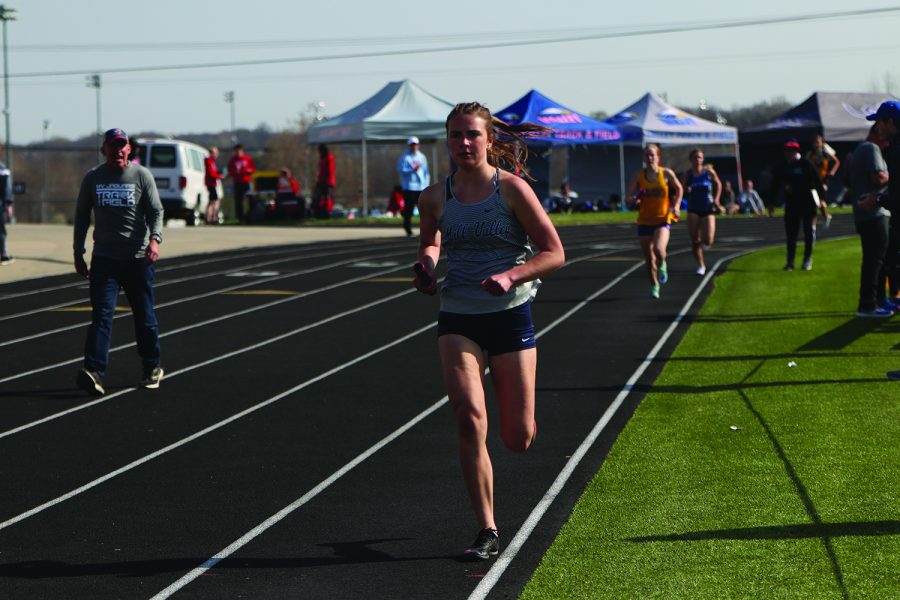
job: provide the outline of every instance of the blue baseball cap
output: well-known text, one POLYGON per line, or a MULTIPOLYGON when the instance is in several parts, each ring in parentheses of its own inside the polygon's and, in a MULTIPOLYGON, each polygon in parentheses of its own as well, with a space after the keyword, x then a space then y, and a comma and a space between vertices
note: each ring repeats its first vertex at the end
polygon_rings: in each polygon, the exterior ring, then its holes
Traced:
POLYGON ((125 131, 121 129, 117 128, 113 128, 106 131, 104 135, 104 141, 108 142, 119 139, 125 140, 127 143, 128 137, 125 131))
POLYGON ((900 121, 900 102, 893 100, 889 100, 882 103, 878 108, 876 112, 871 114, 866 117, 867 120, 872 121, 883 119, 891 119, 900 121))

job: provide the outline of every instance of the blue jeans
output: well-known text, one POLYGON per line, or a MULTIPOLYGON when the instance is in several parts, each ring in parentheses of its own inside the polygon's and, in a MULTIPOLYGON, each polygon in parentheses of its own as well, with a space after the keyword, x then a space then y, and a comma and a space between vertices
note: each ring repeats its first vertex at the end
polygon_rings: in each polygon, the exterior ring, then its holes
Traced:
POLYGON ((84 368, 104 375, 108 366, 112 327, 119 290, 123 289, 132 309, 138 353, 141 357, 144 370, 150 370, 160 364, 160 350, 158 334, 158 325, 153 306, 154 300, 152 285, 155 271, 154 265, 144 258, 114 259, 94 255, 91 262, 90 277, 90 296, 92 308, 92 321, 86 334, 84 368))

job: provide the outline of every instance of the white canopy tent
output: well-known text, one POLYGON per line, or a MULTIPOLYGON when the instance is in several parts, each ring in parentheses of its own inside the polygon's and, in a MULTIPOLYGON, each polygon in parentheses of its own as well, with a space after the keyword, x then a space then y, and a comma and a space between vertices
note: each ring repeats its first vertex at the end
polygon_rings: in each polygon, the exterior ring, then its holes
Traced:
POLYGON ((710 145, 725 145, 732 146, 738 165, 740 161, 738 145, 738 133, 736 128, 703 119, 672 106, 655 94, 649 92, 604 122, 617 127, 622 133, 622 142, 617 146, 618 161, 614 155, 611 147, 597 146, 578 148, 569 155, 570 181, 575 189, 583 189, 595 194, 612 194, 614 189, 610 182, 618 179, 618 195, 624 200, 628 173, 636 171, 642 163, 642 148, 651 143, 667 146, 710 145), (618 178, 614 175, 617 166, 618 178))
POLYGON ((646 146, 651 143, 663 145, 721 144, 737 144, 738 132, 736 128, 703 119, 672 106, 650 91, 635 102, 605 121, 616 126, 623 132, 626 145, 646 146))
MULTIPOLYGON (((366 154, 366 144, 370 141, 404 141, 410 136, 416 136, 423 141, 435 141, 445 136, 445 120, 454 104, 430 93, 409 79, 388 83, 378 92, 358 105, 339 115, 310 127, 308 131, 308 143, 360 143, 362 155, 362 178, 363 212, 368 214, 368 178, 366 154)), ((432 162, 436 164, 436 145, 432 152, 432 162)))

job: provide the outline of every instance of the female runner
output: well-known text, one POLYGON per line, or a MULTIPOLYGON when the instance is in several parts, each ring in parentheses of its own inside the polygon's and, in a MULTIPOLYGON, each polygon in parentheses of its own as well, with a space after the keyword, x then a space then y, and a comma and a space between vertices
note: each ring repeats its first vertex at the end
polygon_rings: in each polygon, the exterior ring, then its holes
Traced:
POLYGON ((639 210, 637 222, 638 226, 638 233, 651 285, 650 294, 652 298, 660 298, 660 284, 664 284, 668 279, 666 260, 671 221, 679 219, 682 187, 673 171, 660 165, 660 147, 655 144, 649 144, 644 151, 645 166, 633 176, 628 189, 628 197, 634 198, 639 210), (670 199, 670 195, 674 190, 674 195, 670 199))
POLYGON ((704 165, 704 155, 702 149, 694 148, 690 154, 691 167, 684 175, 682 182, 687 197, 688 223, 688 231, 697 265, 697 275, 705 275, 706 271, 704 252, 714 244, 716 224, 716 213, 725 213, 720 201, 722 185, 717 175, 711 165, 704 165))
POLYGON ((536 436, 535 405, 536 348, 530 304, 539 283, 538 278, 562 266, 565 253, 557 233, 531 188, 519 177, 500 169, 501 165, 522 173, 527 152, 522 136, 544 128, 529 124, 511 126, 496 118, 480 103, 457 104, 446 120, 449 153, 458 170, 446 180, 426 188, 420 196, 420 241, 414 286, 425 294, 437 293, 434 272, 442 247, 448 256, 447 275, 441 287, 438 342, 444 378, 457 426, 460 462, 466 486, 480 531, 474 543, 463 555, 471 560, 485 560, 499 552, 499 537, 494 515, 492 466, 486 444, 488 424, 483 376, 488 366, 496 392, 502 441, 514 452, 526 451, 536 436), (530 242, 541 252, 534 256, 530 242))

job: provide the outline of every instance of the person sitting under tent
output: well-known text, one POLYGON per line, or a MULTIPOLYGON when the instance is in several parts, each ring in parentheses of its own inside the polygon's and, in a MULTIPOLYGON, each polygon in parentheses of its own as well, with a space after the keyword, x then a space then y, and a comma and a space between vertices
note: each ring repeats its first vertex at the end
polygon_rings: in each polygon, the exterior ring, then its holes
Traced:
POLYGON ((760 216, 765 213, 765 208, 761 198, 754 187, 754 181, 747 179, 745 185, 744 189, 740 194, 737 201, 738 209, 741 214, 745 214, 752 213, 760 216))

